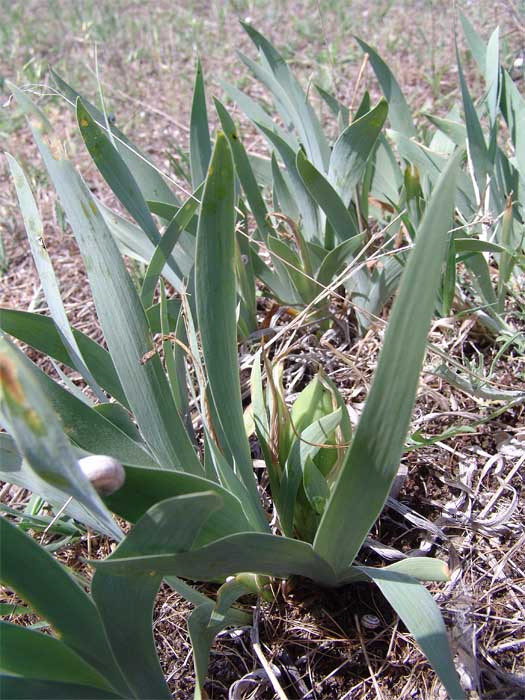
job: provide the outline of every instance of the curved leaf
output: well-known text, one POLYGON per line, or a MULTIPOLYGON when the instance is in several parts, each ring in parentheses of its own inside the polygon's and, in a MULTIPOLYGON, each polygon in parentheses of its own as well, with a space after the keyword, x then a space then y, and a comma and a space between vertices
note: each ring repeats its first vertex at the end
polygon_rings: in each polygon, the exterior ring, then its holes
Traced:
POLYGON ((116 513, 130 522, 137 522, 149 509, 162 501, 178 496, 213 492, 221 499, 223 506, 211 515, 199 534, 198 541, 202 544, 232 533, 251 529, 250 523, 243 512, 243 505, 230 491, 213 481, 183 472, 125 466, 126 479, 121 489, 105 499, 106 504, 116 513))
POLYGON ((0 536, 2 544, 0 551, 0 578, 3 584, 12 589, 40 615, 49 622, 60 638, 74 650, 89 664, 99 671, 125 697, 129 697, 129 690, 117 666, 105 635, 97 609, 89 597, 58 562, 32 539, 4 518, 0 518, 0 536))
MULTIPOLYGON (((138 184, 145 200, 153 200, 165 202, 178 206, 179 204, 177 197, 172 192, 155 166, 117 127, 111 125, 111 129, 117 149, 132 173, 134 179, 138 184)), ((105 127, 105 119, 103 113, 78 93, 58 75, 52 68, 51 73, 60 93, 64 96, 74 110, 79 97, 91 116, 96 121, 100 127, 105 127)))
MULTIPOLYGON (((53 319, 45 315, 19 310, 3 308, 0 311, 0 329, 70 367, 74 369, 74 361, 67 349, 53 319)), ((81 332, 73 328, 73 334, 77 344, 91 372, 101 387, 123 405, 127 405, 126 398, 112 360, 110 354, 97 343, 81 332)))
POLYGON ((410 110, 402 93, 398 83, 390 69, 374 49, 358 37, 354 36, 362 49, 369 55, 370 63, 380 84, 383 93, 388 103, 391 124, 393 129, 402 133, 409 138, 416 136, 416 131, 410 110))
POLYGON ((40 477, 64 493, 73 497, 81 504, 112 533, 115 538, 120 539, 120 531, 95 490, 78 465, 76 456, 60 425, 59 421, 42 389, 28 367, 31 363, 21 352, 9 343, 4 337, 0 336, 0 414, 3 424, 15 439, 19 452, 40 477))
POLYGON ((111 692, 112 688, 102 675, 84 661, 69 647, 63 642, 53 637, 39 633, 18 625, 0 621, 0 672, 28 678, 89 685, 98 688, 111 692))
POLYGON ((329 147, 318 118, 310 104, 307 96, 294 76, 283 58, 268 40, 248 23, 241 22, 241 25, 264 56, 267 66, 280 89, 271 89, 274 96, 289 105, 294 125, 297 130, 310 158, 317 168, 323 171, 327 166, 329 158, 329 147))
POLYGON ((50 313, 56 324, 59 333, 76 369, 84 378, 93 390, 99 401, 105 402, 106 398, 84 361, 82 355, 72 331, 61 297, 59 287, 43 237, 43 224, 28 181, 23 170, 13 157, 6 153, 8 161, 15 185, 32 254, 49 309, 50 313))
POLYGON ((440 611, 436 603, 426 588, 415 579, 410 576, 397 572, 367 567, 359 567, 362 572, 366 573, 378 587, 400 617, 416 640, 450 695, 451 700, 464 700, 466 696, 459 682, 459 678, 455 669, 446 631, 440 611))
POLYGON ((381 132, 389 110, 389 104, 382 98, 376 107, 352 123, 341 133, 334 146, 332 151, 328 173, 328 179, 346 207, 348 207, 354 194, 354 189, 361 179, 364 173, 367 161, 381 132))
POLYGON ((343 201, 331 184, 307 159, 303 152, 299 149, 296 159, 297 169, 304 183, 311 195, 324 212, 334 231, 339 241, 342 242, 358 234, 355 223, 343 201))
MULTIPOLYGON (((152 349, 153 345, 144 310, 115 243, 87 187, 70 162, 62 157, 61 147, 53 134, 42 134, 40 120, 36 123, 30 100, 13 85, 13 93, 24 109, 29 112, 33 134, 49 173, 55 185, 85 262, 98 316, 112 357, 132 410, 145 440, 160 463, 167 468, 175 466, 194 473, 203 471, 176 410, 160 360, 156 354, 147 364, 142 362, 144 355, 152 349)), ((83 114, 82 118, 89 122, 92 118, 83 114)))
MULTIPOLYGON (((281 578, 285 578, 294 574, 307 577, 322 585, 331 586, 337 585, 337 579, 334 571, 329 564, 316 554, 311 545, 305 542, 285 537, 262 533, 250 532, 228 536, 196 550, 146 556, 138 556, 100 562, 89 562, 96 568, 106 568, 114 575, 148 575, 154 572, 164 576, 172 574, 194 580, 216 580, 245 571, 281 578)), ((171 550, 179 549, 172 545, 171 550)))
POLYGON ((27 679, 0 674, 0 686, 3 696, 12 700, 73 700, 112 700, 130 696, 117 695, 93 687, 69 683, 60 683, 52 681, 46 681, 27 679))

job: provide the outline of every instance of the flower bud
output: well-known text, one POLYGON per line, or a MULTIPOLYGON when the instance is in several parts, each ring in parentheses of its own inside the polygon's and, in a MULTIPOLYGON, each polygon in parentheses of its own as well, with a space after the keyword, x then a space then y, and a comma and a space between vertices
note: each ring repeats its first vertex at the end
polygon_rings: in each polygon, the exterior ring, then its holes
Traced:
POLYGON ((125 480, 125 472, 121 463, 111 457, 104 455, 91 455, 79 460, 79 465, 84 474, 89 480, 100 496, 109 496, 121 488, 125 480))

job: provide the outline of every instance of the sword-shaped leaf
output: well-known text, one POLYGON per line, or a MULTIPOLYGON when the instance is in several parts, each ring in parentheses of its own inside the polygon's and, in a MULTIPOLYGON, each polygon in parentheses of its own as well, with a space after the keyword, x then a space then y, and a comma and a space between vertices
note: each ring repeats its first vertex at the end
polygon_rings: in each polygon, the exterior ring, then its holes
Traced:
POLYGON ((339 571, 354 560, 373 523, 381 512, 396 474, 409 424, 426 347, 426 341, 441 275, 442 264, 448 241, 448 231, 452 218, 458 157, 457 155, 442 174, 429 203, 403 276, 398 296, 394 304, 372 386, 350 448, 347 454, 317 532, 314 543, 315 550, 339 571))
POLYGON ((367 574, 371 580, 375 583, 400 617, 416 640, 449 694, 451 700, 464 700, 465 694, 460 684, 454 665, 449 643, 440 610, 428 590, 413 577, 395 571, 365 567, 359 567, 360 571, 367 574))
POLYGON ((57 417, 41 387, 28 367, 30 361, 4 338, 0 336, 0 415, 3 425, 14 438, 20 453, 32 468, 43 480, 60 489, 63 493, 73 497, 115 537, 120 539, 120 531, 98 495, 80 468, 72 447, 65 435, 57 417))
POLYGON ((368 112, 348 126, 341 134, 334 145, 330 160, 328 179, 346 207, 348 207, 354 194, 354 189, 361 179, 364 173, 367 161, 381 132, 389 110, 389 106, 386 101, 382 99, 373 110, 368 112))
POLYGON ((417 135, 410 110, 396 79, 388 66, 379 55, 372 47, 356 36, 355 38, 363 50, 368 54, 370 62, 378 80, 389 107, 389 117, 393 129, 402 133, 409 138, 417 135))
MULTIPOLYGON (((150 200, 166 202, 178 206, 178 200, 166 183, 159 171, 139 149, 115 126, 110 126, 117 149, 132 173, 135 180, 138 184, 145 200, 150 200)), ((92 117, 102 129, 106 125, 103 113, 76 91, 52 69, 51 73, 59 91, 75 111, 78 98, 80 98, 92 117)))
POLYGON ((206 105, 206 99, 202 68, 200 60, 198 60, 197 65, 192 104, 190 123, 190 156, 192 187, 196 189, 205 179, 211 156, 211 146, 206 105))
POLYGON ((310 159, 319 170, 325 171, 329 160, 329 147, 318 118, 308 100, 307 96, 283 58, 269 41, 249 24, 241 22, 244 29, 263 55, 268 68, 280 89, 278 91, 274 88, 272 92, 290 107, 292 120, 310 159))
POLYGON ((0 581, 13 590, 53 627, 63 642, 71 647, 81 658, 92 666, 110 681, 116 692, 122 693, 124 697, 129 697, 129 690, 117 666, 106 637, 98 611, 92 600, 75 581, 63 566, 59 563, 34 540, 2 517, 0 523, 0 534, 2 545, 0 552, 0 581))
POLYGON ((0 674, 0 686, 5 697, 11 700, 69 700, 73 699, 78 700, 116 700, 123 697, 97 688, 71 683, 64 683, 22 678, 8 675, 0 674))
POLYGON ((154 245, 158 245, 160 238, 159 232, 144 198, 126 163, 112 143, 105 131, 90 114, 90 113, 79 97, 76 107, 76 113, 79 129, 87 149, 100 172, 115 195, 128 212, 135 220, 154 245))
MULTIPOLYGON (((167 468, 175 467, 195 473, 203 473, 200 464, 178 414, 158 354, 144 364, 143 357, 152 350, 153 344, 145 313, 120 254, 105 222, 87 187, 70 162, 64 158, 61 145, 34 111, 31 101, 19 90, 12 85, 17 101, 28 114, 34 136, 49 173, 57 189, 63 207, 67 215, 85 262, 97 312, 108 346, 130 406, 145 439, 160 464, 167 468)), ((81 118, 87 121, 93 119, 83 114, 81 118)))
MULTIPOLYGON (((18 339, 69 367, 74 368, 74 362, 54 321, 50 317, 35 313, 12 309, 2 308, 0 312, 0 329, 18 339)), ((97 343, 78 330, 72 329, 77 344, 86 363, 96 380, 102 388, 123 405, 127 405, 126 399, 112 360, 110 354, 97 343)))
POLYGON ((0 672, 34 679, 83 684, 112 692, 112 687, 97 670, 88 664, 74 651, 65 643, 56 638, 36 632, 18 625, 0 621, 0 672))
POLYGON ((59 286, 53 268, 43 237, 43 224, 29 184, 24 172, 18 163, 10 154, 6 154, 17 193, 32 254, 49 309, 51 315, 54 321, 76 369, 84 378, 93 390, 99 401, 106 402, 106 397, 86 365, 73 333, 61 298, 59 286))
MULTIPOLYGON (((200 205, 200 199, 203 189, 199 187, 174 214, 150 260, 144 279, 141 291, 141 299, 144 306, 149 307, 153 303, 153 299, 158 280, 166 263, 170 259, 173 250, 180 238, 183 231, 189 223, 200 205)), ((179 269, 177 273, 181 280, 184 275, 179 269)))
POLYGON ((267 520, 262 510, 254 476, 250 448, 244 428, 237 354, 235 247, 234 177, 232 156, 225 136, 222 132, 218 134, 204 189, 197 238, 195 286, 198 324, 201 332, 202 348, 212 396, 216 411, 235 462, 235 469, 244 483, 259 515, 259 527, 267 530, 267 520))
POLYGON ((130 556, 116 560, 106 560, 102 562, 90 562, 97 568, 106 568, 111 573, 117 575, 147 575, 154 571, 164 576, 175 575, 195 580, 211 580, 224 579, 228 576, 247 571, 279 578, 286 578, 291 575, 301 575, 312 579, 322 585, 332 586, 337 585, 337 579, 331 566, 317 555, 310 544, 290 538, 255 532, 245 532, 223 538, 203 547, 185 552, 177 552, 178 547, 171 546, 172 553, 130 556))
POLYGON ((302 150, 298 150, 296 161, 297 170, 310 194, 324 212, 334 231, 340 244, 358 234, 355 222, 352 218, 347 207, 331 183, 307 159, 302 150))

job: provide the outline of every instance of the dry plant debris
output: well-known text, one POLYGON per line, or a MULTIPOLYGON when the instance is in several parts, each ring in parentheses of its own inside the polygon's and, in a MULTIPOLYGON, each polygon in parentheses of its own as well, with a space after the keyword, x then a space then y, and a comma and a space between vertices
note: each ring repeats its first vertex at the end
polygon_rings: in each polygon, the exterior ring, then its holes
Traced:
MULTIPOLYGON (((434 590, 449 625, 464 685, 472 690, 471 699, 515 700, 525 697, 525 503, 523 496, 525 437, 523 406, 516 405, 496 416, 501 403, 473 399, 436 376, 436 357, 429 353, 412 426, 428 437, 441 435, 450 427, 474 426, 474 432, 444 438, 406 455, 407 475, 395 500, 389 503, 362 553, 362 562, 375 563, 382 556, 393 558, 412 552, 432 552, 447 561, 453 573, 451 582, 434 590)), ((398 698, 428 700, 440 697, 428 665, 382 598, 362 583, 335 592, 314 589, 304 580, 278 586, 274 603, 257 610, 255 634, 248 629, 222 634, 213 652, 207 695, 212 699, 284 698, 357 700, 398 698), (261 661, 261 654, 273 672, 273 684, 261 661)), ((154 8, 127 1, 116 3, 125 28, 142 19, 151 33, 133 40, 118 30, 115 41, 102 41, 99 50, 104 91, 135 139, 166 171, 172 143, 184 144, 191 86, 186 74, 192 57, 189 45, 179 54, 180 40, 161 18, 169 15, 171 3, 157 2, 154 8), (172 32, 171 43, 154 36, 153 30, 172 32), (139 56, 143 41, 146 57, 139 56)), ((238 69, 224 60, 232 45, 243 46, 244 38, 229 22, 246 8, 254 20, 273 40, 292 14, 303 33, 291 48, 304 78, 318 70, 310 61, 311 55, 327 53, 321 69, 334 76, 340 100, 351 100, 357 65, 338 27, 340 2, 331 10, 322 3, 233 2, 225 4, 181 3, 180 18, 194 28, 194 41, 202 48, 207 36, 220 58, 203 51, 208 74, 230 73, 234 80, 238 69), (215 37, 217 21, 228 23, 228 32, 215 37), (311 33, 312 22, 323 26, 322 38, 311 33), (350 57, 340 65, 338 50, 350 57)), ((439 105, 456 84, 450 57, 451 7, 428 3, 378 3, 381 9, 356 1, 350 11, 362 21, 359 31, 372 43, 382 44, 414 106, 439 105), (430 68, 425 46, 432 31, 432 71, 437 84, 422 78, 422 70, 430 68)), ((346 308, 336 308, 337 328, 319 339, 301 327, 288 351, 285 379, 291 400, 320 365, 337 384, 357 421, 374 367, 383 332, 380 321, 359 343, 353 338, 346 308)), ((47 57, 70 68, 91 61, 89 49, 98 36, 82 23, 78 32, 67 29, 68 3, 57 2, 54 19, 41 2, 30 0, 18 4, 19 19, 11 10, 12 33, 18 39, 0 59, 0 73, 25 82, 32 76, 22 65, 43 66, 47 57), (53 29, 47 36, 38 26, 39 19, 53 29), (26 38, 31 26, 36 42, 26 38), (56 43, 61 25, 65 32, 56 43)), ((45 181, 26 129, 15 123, 9 126, 9 150, 20 156, 31 174, 45 225, 45 243, 56 266, 68 314, 73 325, 100 342, 101 336, 78 250, 45 181)), ((0 302, 11 307, 46 312, 4 162, 0 174, 0 211, 7 266, 1 279, 0 302)), ((184 622, 190 607, 166 585, 157 599, 154 628, 162 663, 175 698, 190 698, 193 689, 191 651, 184 622)), ((474 329, 456 325, 435 328, 431 339, 441 352, 461 362, 466 355, 489 366, 496 352, 490 345, 481 345, 474 329)), ((91 574, 81 559, 108 555, 112 544, 89 533, 60 551, 60 559, 87 580, 91 574)), ((514 2, 479 3, 479 21, 503 24, 505 37, 524 42, 523 27, 514 2)), ((500 389, 525 389, 524 358, 510 350, 500 357, 490 380, 500 389)), ((0 500, 8 508, 22 509, 30 495, 17 487, 2 486, 0 500)), ((62 104, 55 103, 55 124, 59 118, 74 150, 73 123, 62 104)), ((37 619, 15 609, 10 620, 30 626, 37 619)), ((90 184, 102 199, 109 197, 90 170, 90 184)), ((7 591, 1 601, 16 606, 20 601, 7 591)), ((277 331, 287 324, 287 318, 276 319, 277 331)), ((46 534, 45 542, 52 545, 57 536, 46 534)), ((46 81, 44 69, 34 82, 46 81)), ((101 3, 102 12, 109 12, 110 3, 101 3)), ((254 135, 252 149, 260 147, 254 135)))

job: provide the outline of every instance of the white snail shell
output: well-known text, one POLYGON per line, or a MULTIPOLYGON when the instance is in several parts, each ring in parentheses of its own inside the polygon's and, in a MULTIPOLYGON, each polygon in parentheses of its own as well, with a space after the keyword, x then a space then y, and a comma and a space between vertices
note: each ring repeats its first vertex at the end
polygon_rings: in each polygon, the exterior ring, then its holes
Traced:
POLYGON ((80 459, 78 463, 85 476, 87 477, 100 496, 108 496, 120 489, 125 481, 125 472, 122 464, 115 459, 105 455, 90 455, 90 456, 80 459))

